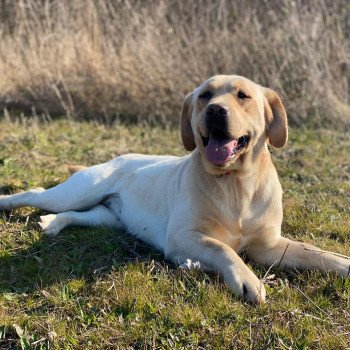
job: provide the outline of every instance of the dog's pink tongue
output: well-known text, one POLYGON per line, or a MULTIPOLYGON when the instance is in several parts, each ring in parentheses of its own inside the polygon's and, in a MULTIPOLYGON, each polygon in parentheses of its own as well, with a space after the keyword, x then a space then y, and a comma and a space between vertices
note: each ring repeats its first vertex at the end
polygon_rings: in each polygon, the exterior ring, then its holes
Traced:
POLYGON ((234 148, 237 147, 238 140, 233 140, 228 138, 226 139, 219 139, 210 137, 207 145, 205 149, 206 156, 209 162, 215 165, 223 165, 227 161, 231 154, 234 148))

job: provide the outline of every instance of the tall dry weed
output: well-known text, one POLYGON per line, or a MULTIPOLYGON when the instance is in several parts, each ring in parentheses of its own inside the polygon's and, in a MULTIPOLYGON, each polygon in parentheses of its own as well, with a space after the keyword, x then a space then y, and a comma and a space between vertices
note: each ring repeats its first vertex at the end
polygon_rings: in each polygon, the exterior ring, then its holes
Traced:
POLYGON ((319 123, 350 124, 349 90, 350 78, 350 3, 346 0, 289 1, 285 0, 259 1, 209 1, 161 0, 152 2, 137 0, 104 1, 32 0, 2 0, 0 7, 0 108, 51 115, 64 114, 71 117, 88 117, 108 121, 118 116, 126 120, 144 119, 158 121, 177 121, 184 95, 213 74, 241 74, 276 90, 280 93, 289 112, 290 119, 298 124, 311 119, 319 123))

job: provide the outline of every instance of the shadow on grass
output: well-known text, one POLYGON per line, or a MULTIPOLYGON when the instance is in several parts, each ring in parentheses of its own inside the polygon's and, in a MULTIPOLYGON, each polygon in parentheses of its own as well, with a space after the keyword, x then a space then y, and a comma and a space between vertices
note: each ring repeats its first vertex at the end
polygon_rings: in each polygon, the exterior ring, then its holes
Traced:
MULTIPOLYGON (((149 261, 153 259, 164 262, 164 257, 160 252, 122 231, 103 228, 83 228, 74 227, 63 230, 57 237, 51 238, 43 235, 27 248, 20 248, 14 252, 10 250, 0 256, 0 293, 27 293, 46 286, 69 279, 84 277, 87 281, 93 280, 96 274, 108 272, 112 267, 117 269, 128 263, 138 261, 149 261)), ((31 240, 30 231, 37 230, 38 212, 26 218, 17 215, 10 220, 23 223, 27 220, 30 224, 26 227, 26 231, 14 230, 13 235, 22 235, 18 238, 14 238, 14 242, 18 239, 26 241, 31 240)))
MULTIPOLYGON (((10 250, 0 256, 0 293, 28 293, 66 280, 84 278, 87 282, 92 281, 98 275, 106 273, 112 268, 116 270, 123 267, 127 264, 142 261, 148 262, 155 260, 174 271, 174 266, 171 262, 165 261, 162 253, 124 231, 104 228, 94 228, 72 227, 64 230, 56 237, 48 237, 42 234, 40 238, 32 243, 31 232, 38 230, 37 222, 42 212, 38 211, 27 217, 16 214, 12 215, 11 222, 19 223, 22 228, 24 223, 29 221, 25 231, 18 229, 13 230, 14 242, 19 239, 31 244, 28 248, 20 248, 14 252, 10 250), (14 237, 19 234, 20 238, 14 237)), ((245 262, 249 262, 261 279, 265 274, 268 268, 253 262, 243 253, 242 258, 245 262)), ((288 278, 291 282, 300 274, 295 271, 272 268, 282 278, 288 278)), ((206 272, 209 278, 214 281, 219 277, 216 272, 206 272)))
MULTIPOLYGON (((37 211, 28 216, 22 216, 15 213, 11 214, 11 222, 19 223, 19 228, 13 230, 13 240, 14 246, 18 245, 18 239, 22 244, 30 247, 16 250, 9 249, 0 256, 0 293, 29 293, 44 288, 53 284, 73 279, 84 278, 87 282, 92 281, 98 275, 108 273, 112 267, 115 271, 127 264, 142 261, 149 262, 153 260, 158 261, 161 265, 166 266, 175 271, 174 265, 168 261, 164 262, 164 254, 123 231, 114 229, 73 227, 63 230, 58 236, 51 238, 42 234, 39 239, 33 242, 32 234, 39 229, 37 223, 42 212, 37 211), (27 222, 29 223, 23 231, 23 225, 27 222)), ((272 272, 277 273, 278 277, 287 279, 292 283, 301 274, 296 271, 273 267, 272 272)), ((249 262, 256 274, 262 278, 268 270, 265 266, 251 262, 244 252, 241 256, 245 262, 249 262)), ((216 272, 206 272, 209 278, 214 281, 219 277, 216 272)))

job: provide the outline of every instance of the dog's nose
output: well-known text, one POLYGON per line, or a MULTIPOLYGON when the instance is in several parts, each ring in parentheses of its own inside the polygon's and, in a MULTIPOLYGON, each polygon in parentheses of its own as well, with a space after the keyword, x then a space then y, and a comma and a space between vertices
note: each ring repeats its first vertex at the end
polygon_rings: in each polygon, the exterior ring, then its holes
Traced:
POLYGON ((212 104, 207 107, 206 114, 206 125, 210 134, 211 130, 218 129, 225 131, 228 127, 228 118, 229 114, 228 110, 225 105, 217 104, 212 104))
POLYGON ((227 108, 225 106, 218 104, 212 104, 208 106, 206 114, 209 115, 227 116, 228 114, 227 108))

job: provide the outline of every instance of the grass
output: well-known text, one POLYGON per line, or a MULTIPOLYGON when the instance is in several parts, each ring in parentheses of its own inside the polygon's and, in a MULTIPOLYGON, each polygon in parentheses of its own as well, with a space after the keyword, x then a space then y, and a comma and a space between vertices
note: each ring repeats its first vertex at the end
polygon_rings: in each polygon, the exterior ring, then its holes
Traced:
MULTIPOLYGON (((216 275, 199 272, 185 272, 164 261, 163 255, 124 233, 103 229, 69 228, 55 238, 45 238, 36 224, 40 211, 29 207, 0 214, 0 349, 269 349, 350 349, 350 283, 334 275, 323 275, 319 272, 272 269, 267 280, 268 303, 260 307, 252 306, 236 298, 216 275)), ((80 123, 60 120, 49 123, 35 121, 10 122, 3 119, 0 123, 0 193, 11 193, 39 186, 50 187, 68 178, 65 164, 96 164, 126 152, 184 155, 178 130, 118 125, 110 129, 91 122, 80 123)), ((285 217, 282 230, 286 236, 316 244, 323 248, 350 255, 350 135, 339 131, 323 130, 291 129, 289 147, 273 154, 284 190, 285 217)), ((262 278, 268 269, 249 263, 254 271, 262 278)))

